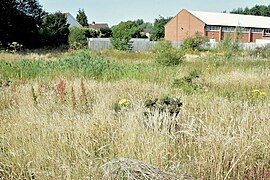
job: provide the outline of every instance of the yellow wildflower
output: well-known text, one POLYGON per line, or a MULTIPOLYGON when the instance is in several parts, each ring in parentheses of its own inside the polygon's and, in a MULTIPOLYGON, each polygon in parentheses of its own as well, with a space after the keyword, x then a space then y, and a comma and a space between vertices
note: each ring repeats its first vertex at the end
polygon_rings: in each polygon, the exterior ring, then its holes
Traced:
POLYGON ((129 104, 129 100, 127 99, 122 99, 118 102, 119 106, 128 106, 129 104))

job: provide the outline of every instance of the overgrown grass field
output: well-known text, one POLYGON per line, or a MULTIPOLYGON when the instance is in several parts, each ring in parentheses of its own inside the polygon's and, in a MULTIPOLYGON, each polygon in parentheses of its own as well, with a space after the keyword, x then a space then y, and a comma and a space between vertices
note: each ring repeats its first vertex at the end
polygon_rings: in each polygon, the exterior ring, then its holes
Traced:
POLYGON ((62 53, 33 54, 10 54, 4 52, 0 54, 0 179, 164 179, 270 179, 270 57, 253 56, 248 52, 236 53, 229 59, 223 53, 207 52, 186 57, 178 66, 165 66, 155 63, 152 52, 142 53, 122 52, 110 50, 95 52, 82 50, 62 53), (150 99, 160 99, 164 97, 180 98, 183 104, 179 114, 170 115, 167 108, 162 112, 157 109, 147 109, 145 102, 150 99), (151 112, 146 116, 145 111, 151 112))

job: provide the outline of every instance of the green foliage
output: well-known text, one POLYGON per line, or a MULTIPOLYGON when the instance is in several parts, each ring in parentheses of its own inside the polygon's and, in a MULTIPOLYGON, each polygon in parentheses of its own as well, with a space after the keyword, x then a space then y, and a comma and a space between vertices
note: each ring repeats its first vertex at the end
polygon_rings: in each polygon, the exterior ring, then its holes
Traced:
POLYGON ((157 63, 166 66, 174 66, 179 64, 183 62, 184 57, 184 53, 179 49, 174 48, 169 41, 162 41, 154 48, 153 53, 154 51, 154 58, 157 63))
POLYGON ((1 3, 0 10, 0 38, 2 46, 5 48, 8 46, 8 43, 17 42, 23 45, 28 48, 40 47, 40 37, 38 29, 42 23, 42 18, 47 14, 42 8, 37 0, 26 0, 22 1, 12 0, 0 0, 0 5, 1 3))
POLYGON ((234 53, 238 51, 239 51, 240 47, 240 38, 238 37, 242 37, 241 36, 240 32, 237 32, 237 36, 234 42, 232 42, 230 34, 227 34, 223 40, 219 43, 217 49, 216 49, 217 51, 222 53, 223 54, 225 59, 228 60, 230 60, 233 56, 234 53))
POLYGON ((242 8, 234 9, 229 13, 238 14, 252 15, 261 16, 266 16, 270 17, 270 4, 269 6, 263 5, 255 5, 254 7, 250 8, 246 7, 245 9, 242 8))
POLYGON ((68 43, 68 39, 69 31, 67 21, 65 14, 59 12, 55 12, 57 13, 47 15, 43 20, 43 22, 42 26, 40 30, 41 36, 42 34, 43 45, 48 46, 54 46, 67 45, 68 43))
POLYGON ((84 27, 88 27, 89 26, 88 23, 87 17, 84 11, 84 9, 81 10, 80 8, 76 17, 76 20, 84 27))
POLYGON ((90 33, 88 28, 72 27, 70 27, 69 30, 70 31, 69 36, 69 46, 73 49, 80 49, 87 46, 87 38, 91 35, 89 35, 90 33))
POLYGON ((200 72, 197 70, 195 69, 191 71, 188 75, 183 77, 184 78, 176 79, 174 80, 173 85, 175 87, 181 88, 184 92, 189 94, 192 93, 193 93, 201 88, 201 87, 196 81, 196 79, 200 77, 200 72))
POLYGON ((0 76, 5 79, 13 78, 22 79, 31 79, 36 78, 42 76, 54 76, 59 75, 64 76, 62 75, 70 76, 68 75, 75 76, 82 76, 96 78, 100 78, 104 77, 108 78, 112 78, 116 75, 122 71, 107 59, 102 57, 95 56, 87 50, 82 50, 74 54, 66 57, 57 61, 53 60, 47 61, 26 59, 22 59, 18 61, 13 63, 5 61, 0 61, 0 68, 1 66, 0 76))
POLYGON ((99 32, 97 30, 93 29, 87 29, 89 30, 85 31, 85 36, 88 38, 97 38, 99 36, 99 32))
POLYGON ((181 46, 184 50, 197 51, 201 51, 202 49, 202 45, 207 42, 207 38, 203 37, 202 34, 198 33, 196 33, 194 37, 188 38, 184 40, 182 46, 181 46))
POLYGON ((168 22, 169 21, 172 19, 171 17, 167 18, 165 18, 161 16, 157 19, 155 19, 154 25, 152 30, 151 33, 151 40, 156 41, 157 41, 165 37, 165 27, 164 27, 168 22))
POLYGON ((171 116, 175 115, 176 117, 180 112, 181 108, 183 105, 183 103, 180 98, 174 98, 167 96, 166 96, 159 99, 157 98, 153 99, 149 99, 145 101, 145 106, 147 109, 147 111, 143 114, 147 117, 151 116, 156 111, 158 111, 160 113, 167 113, 171 116))
POLYGON ((112 36, 111 41, 114 48, 118 50, 127 50, 131 49, 131 44, 130 40, 133 38, 146 38, 146 37, 142 32, 144 28, 144 24, 143 20, 139 20, 135 21, 132 21, 122 22, 117 25, 112 27, 112 36))
POLYGON ((112 37, 112 30, 108 27, 104 27, 100 28, 100 37, 103 38, 108 38, 112 37))
POLYGON ((131 39, 135 34, 139 33, 137 31, 137 25, 132 21, 128 21, 126 22, 122 22, 116 26, 113 27, 112 30, 113 35, 111 39, 111 42, 114 48, 120 50, 127 50, 131 47, 130 46, 129 44, 131 39))

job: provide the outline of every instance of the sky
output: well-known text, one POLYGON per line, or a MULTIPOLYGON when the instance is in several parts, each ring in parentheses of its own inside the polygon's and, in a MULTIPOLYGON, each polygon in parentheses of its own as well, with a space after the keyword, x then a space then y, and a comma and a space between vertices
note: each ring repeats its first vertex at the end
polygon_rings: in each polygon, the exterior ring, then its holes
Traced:
POLYGON ((176 15, 180 10, 185 9, 199 11, 221 12, 226 10, 228 12, 234 9, 241 7, 243 8, 248 7, 252 7, 256 5, 270 5, 270 0, 224 0, 220 1, 216 0, 153 0, 39 0, 40 3, 47 12, 54 12, 58 11, 71 13, 75 17, 75 19, 79 9, 84 9, 85 12, 88 18, 89 23, 94 21, 97 23, 108 23, 110 26, 115 25, 122 21, 142 19, 146 22, 150 22, 153 23, 155 19, 160 16, 167 17, 171 17, 176 15))

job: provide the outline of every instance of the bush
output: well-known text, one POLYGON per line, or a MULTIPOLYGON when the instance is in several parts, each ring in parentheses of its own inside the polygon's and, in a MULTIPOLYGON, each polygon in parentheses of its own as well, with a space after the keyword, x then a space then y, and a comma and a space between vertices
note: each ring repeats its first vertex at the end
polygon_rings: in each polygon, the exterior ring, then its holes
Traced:
POLYGON ((164 97, 159 99, 157 98, 153 99, 149 99, 145 101, 145 107, 149 110, 146 112, 144 112, 144 114, 147 118, 148 117, 153 114, 154 111, 158 111, 160 113, 169 113, 170 117, 171 116, 175 115, 176 117, 178 115, 180 111, 182 106, 183 106, 183 103, 180 98, 174 98, 167 96, 164 97))
POLYGON ((184 57, 184 53, 179 49, 174 48, 171 44, 170 42, 166 41, 162 41, 155 47, 153 51, 154 53, 154 58, 157 63, 162 65, 169 66, 173 66, 178 65, 183 62, 184 57))
POLYGON ((200 76, 200 72, 197 70, 195 69, 191 71, 188 75, 183 77, 184 78, 176 79, 174 80, 173 85, 175 87, 181 88, 184 92, 189 94, 193 93, 198 90, 201 89, 201 85, 196 82, 196 78, 197 80, 200 76))
POLYGON ((207 42, 207 38, 203 37, 200 33, 196 33, 194 37, 188 38, 183 41, 182 47, 184 50, 195 51, 201 51, 203 49, 202 45, 207 42))
POLYGON ((44 46, 55 46, 68 45, 69 27, 68 29, 69 25, 67 23, 67 19, 64 13, 57 12, 56 13, 47 15, 43 20, 43 23, 41 28, 40 29, 40 33, 42 37, 42 42, 44 46))
POLYGON ((131 40, 132 38, 136 38, 140 36, 141 28, 133 21, 128 21, 126 22, 122 22, 112 28, 112 35, 111 42, 114 48, 118 50, 130 50, 132 46, 131 45, 131 40))
POLYGON ((102 27, 100 30, 100 37, 103 38, 108 38, 112 37, 112 30, 108 27, 102 27))
POLYGON ((88 28, 74 27, 70 27, 69 30, 70 30, 69 39, 69 46, 73 49, 80 49, 87 46, 87 35, 89 30, 88 28))
POLYGON ((238 31, 237 33, 237 36, 234 42, 232 42, 231 37, 229 34, 225 36, 225 38, 218 44, 217 51, 218 51, 222 53, 223 53, 224 57, 226 60, 230 60, 233 56, 233 54, 240 50, 241 46, 240 41, 241 33, 240 35, 238 31))

